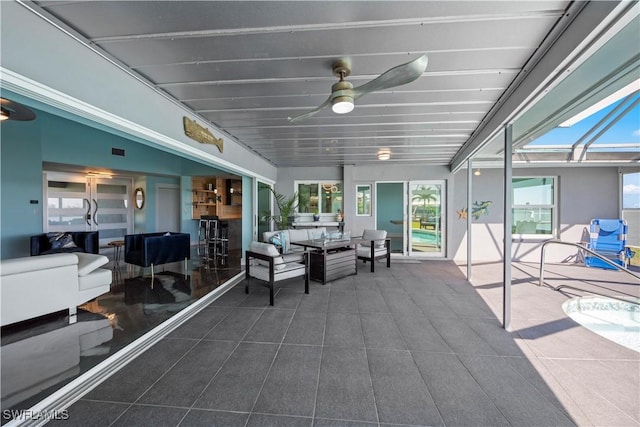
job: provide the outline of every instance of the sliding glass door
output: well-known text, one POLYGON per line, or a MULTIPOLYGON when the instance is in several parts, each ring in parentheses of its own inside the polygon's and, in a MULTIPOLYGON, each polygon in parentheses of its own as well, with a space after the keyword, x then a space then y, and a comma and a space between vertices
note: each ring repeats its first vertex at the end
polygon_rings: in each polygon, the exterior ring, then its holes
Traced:
POLYGON ((407 216, 410 220, 408 224, 408 244, 409 256, 428 257, 440 257, 446 255, 444 246, 446 225, 445 198, 446 190, 444 181, 410 181, 408 187, 408 208, 407 216))
POLYGON ((269 219, 273 212, 271 200, 272 200, 270 188, 272 186, 262 181, 257 181, 256 201, 255 205, 254 218, 256 218, 256 229, 257 234, 253 239, 261 242, 263 233, 270 230, 271 221, 269 219))
POLYGON ((387 230, 388 235, 391 239, 391 252, 420 258, 445 256, 446 228, 446 184, 444 180, 432 181, 376 182, 376 228, 387 230))

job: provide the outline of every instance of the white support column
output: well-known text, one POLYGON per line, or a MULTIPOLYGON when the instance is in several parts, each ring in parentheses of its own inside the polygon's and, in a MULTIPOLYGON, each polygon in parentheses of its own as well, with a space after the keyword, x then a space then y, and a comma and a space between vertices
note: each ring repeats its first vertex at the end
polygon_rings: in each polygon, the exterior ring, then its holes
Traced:
POLYGON ((472 162, 470 158, 467 163, 467 194, 466 209, 467 213, 466 217, 467 235, 467 280, 471 282, 472 274, 472 203, 472 179, 473 177, 472 162))
POLYGON ((504 233, 503 246, 503 328, 507 330, 511 330, 511 285, 512 279, 511 272, 512 250, 512 172, 512 125, 506 124, 504 130, 504 222, 503 233, 504 233))

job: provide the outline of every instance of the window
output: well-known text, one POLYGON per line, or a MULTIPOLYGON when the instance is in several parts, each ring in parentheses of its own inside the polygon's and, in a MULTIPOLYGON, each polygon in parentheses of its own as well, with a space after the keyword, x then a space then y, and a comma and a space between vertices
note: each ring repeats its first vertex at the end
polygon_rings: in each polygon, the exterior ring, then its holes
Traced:
POLYGON ((371 185, 356 185, 356 216, 371 216, 371 185))
POLYGON ((343 194, 342 182, 338 181, 295 181, 295 187, 299 197, 298 212, 301 214, 335 214, 342 210, 343 194))
MULTIPOLYGON (((634 246, 640 246, 640 228, 635 225, 640 224, 640 172, 624 172, 622 175, 622 219, 626 220, 628 225, 627 244, 634 246)), ((640 256, 637 249, 633 249, 636 253, 636 258, 640 256)), ((634 266, 636 261, 632 260, 634 266)))
POLYGON ((623 185, 622 194, 623 209, 640 209, 640 172, 636 173, 624 173, 622 185, 623 185))
POLYGON ((519 235, 534 235, 547 238, 555 235, 556 225, 556 177, 518 177, 512 179, 512 196, 513 204, 512 209, 513 219, 512 233, 519 235))

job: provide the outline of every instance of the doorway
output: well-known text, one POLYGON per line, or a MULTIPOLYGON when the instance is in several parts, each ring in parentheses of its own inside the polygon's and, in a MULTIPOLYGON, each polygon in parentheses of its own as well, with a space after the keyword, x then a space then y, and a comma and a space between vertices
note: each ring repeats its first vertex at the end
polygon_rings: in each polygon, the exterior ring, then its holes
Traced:
POLYGON ((414 257, 445 257, 446 205, 445 201, 446 189, 445 181, 428 181, 385 182, 376 182, 376 228, 387 230, 387 234, 391 241, 391 252, 414 257))
POLYGON ((445 224, 446 218, 445 205, 445 181, 409 181, 408 186, 408 217, 410 218, 408 230, 408 248, 409 256, 430 257, 443 257, 445 253, 445 224))
POLYGON ((376 184, 376 192, 375 196, 376 204, 376 229, 387 230, 387 237, 390 238, 390 247, 392 253, 405 254, 406 250, 405 235, 406 234, 405 225, 405 186, 404 182, 380 182, 376 184))
POLYGON ((178 186, 166 184, 156 186, 156 230, 160 231, 179 232, 181 231, 180 222, 180 192, 178 186))
POLYGON ((132 179, 124 178, 93 177, 82 174, 51 172, 43 172, 44 186, 44 199, 46 203, 44 207, 43 224, 43 232, 90 231, 99 231, 100 245, 104 245, 113 240, 122 239, 124 235, 133 232, 133 210, 131 202, 132 179))

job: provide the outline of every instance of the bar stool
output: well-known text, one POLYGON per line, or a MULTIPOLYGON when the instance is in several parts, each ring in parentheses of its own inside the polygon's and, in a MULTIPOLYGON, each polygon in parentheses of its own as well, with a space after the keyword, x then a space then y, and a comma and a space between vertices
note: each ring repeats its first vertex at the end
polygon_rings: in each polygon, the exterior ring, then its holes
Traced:
POLYGON ((208 238, 208 221, 204 219, 200 219, 198 229, 198 241, 197 252, 199 256, 201 253, 201 248, 203 244, 206 252, 206 245, 208 238))
POLYGON ((216 238, 216 242, 215 247, 216 251, 215 255, 216 257, 221 256, 223 264, 228 256, 229 230, 229 225, 228 221, 218 221, 217 227, 216 238))
POLYGON ((209 246, 211 238, 212 233, 211 228, 211 220, 217 220, 219 216, 213 215, 202 215, 199 221, 198 234, 198 256, 200 253, 201 245, 204 245, 203 257, 208 258, 209 256, 209 246))
POLYGON ((208 227, 209 233, 207 242, 208 250, 213 252, 213 257, 215 261, 219 256, 223 265, 228 255, 228 222, 217 219, 213 219, 209 221, 208 227))

